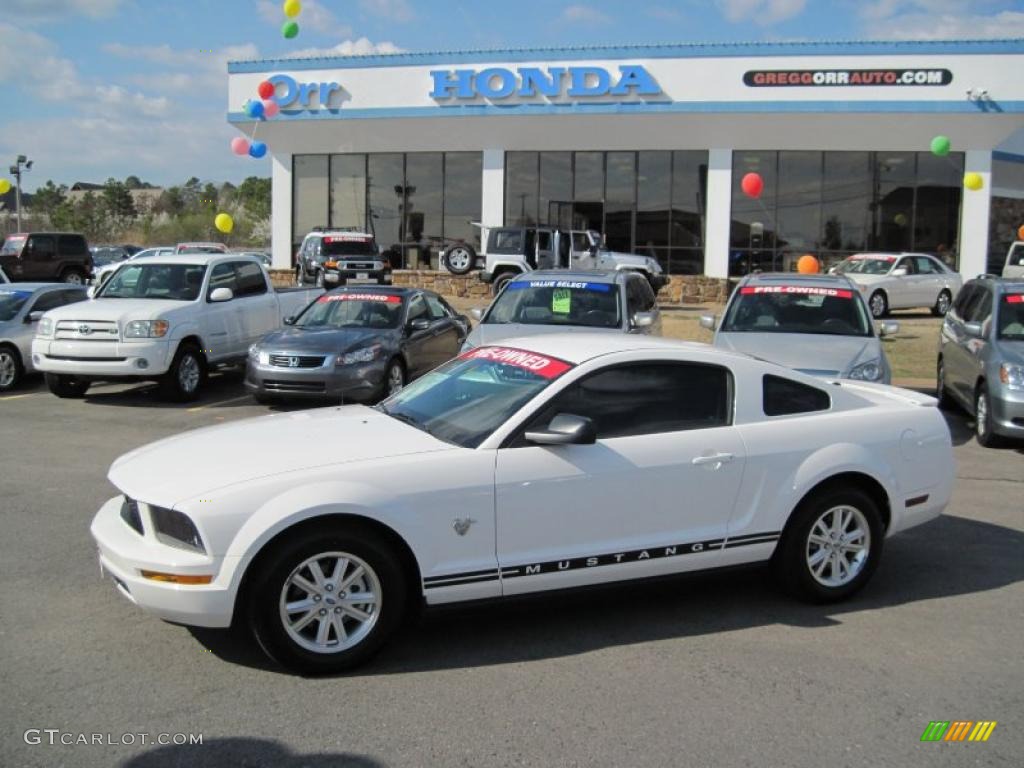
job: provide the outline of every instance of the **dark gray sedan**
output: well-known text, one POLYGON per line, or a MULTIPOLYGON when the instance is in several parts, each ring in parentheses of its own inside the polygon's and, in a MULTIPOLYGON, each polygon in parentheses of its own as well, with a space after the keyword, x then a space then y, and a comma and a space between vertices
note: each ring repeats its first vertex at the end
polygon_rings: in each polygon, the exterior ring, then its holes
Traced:
POLYGON ((469 320, 452 309, 438 294, 421 289, 382 287, 346 287, 326 293, 306 307, 300 315, 285 320, 287 328, 271 333, 249 348, 245 386, 260 402, 284 395, 339 399, 349 401, 370 401, 397 392, 407 383, 457 355, 468 333, 469 320))

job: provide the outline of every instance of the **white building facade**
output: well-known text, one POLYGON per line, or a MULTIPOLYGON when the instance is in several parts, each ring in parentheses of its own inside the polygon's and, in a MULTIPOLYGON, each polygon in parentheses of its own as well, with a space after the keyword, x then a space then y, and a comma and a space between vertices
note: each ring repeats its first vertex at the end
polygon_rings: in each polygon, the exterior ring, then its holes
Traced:
POLYGON ((791 269, 799 256, 810 252, 828 264, 851 253, 868 250, 932 252, 970 276, 986 271, 986 262, 1010 234, 992 230, 993 194, 1007 222, 1024 213, 1024 40, 955 42, 725 44, 432 53, 229 63, 229 121, 245 134, 266 143, 273 162, 273 266, 288 269, 303 235, 315 226, 368 228, 388 251, 396 268, 434 268, 443 243, 464 239, 479 247, 479 222, 486 226, 542 224, 599 229, 612 249, 654 255, 670 273, 726 277, 757 269, 791 269), (280 114, 254 122, 242 109, 268 79, 280 114), (743 192, 742 178, 757 173, 764 189, 756 199, 743 192), (940 156, 931 151, 932 139, 948 136, 952 151, 940 156), (975 192, 962 185, 966 173, 978 174, 983 186, 975 192))

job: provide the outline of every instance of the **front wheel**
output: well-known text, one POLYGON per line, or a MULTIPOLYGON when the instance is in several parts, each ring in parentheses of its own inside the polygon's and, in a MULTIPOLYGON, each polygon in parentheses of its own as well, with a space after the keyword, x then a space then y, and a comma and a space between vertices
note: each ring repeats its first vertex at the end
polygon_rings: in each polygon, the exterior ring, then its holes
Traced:
POLYGON ((385 397, 389 397, 399 392, 404 388, 406 381, 406 372, 401 360, 396 358, 390 362, 387 371, 384 390, 385 397))
POLYGON ((999 447, 1002 443, 1000 437, 995 434, 990 402, 985 385, 982 382, 979 386, 975 396, 975 431, 978 443, 986 448, 999 447))
POLYGON ((15 348, 7 346, 0 346, 0 392, 5 392, 16 387, 21 380, 24 374, 24 368, 19 353, 15 348))
POLYGON ((869 300, 869 308, 873 317, 877 319, 885 316, 888 311, 888 306, 886 294, 882 291, 875 291, 871 296, 869 300))
POLYGON ((949 309, 952 301, 950 292, 944 288, 938 296, 934 305, 931 311, 934 316, 945 316, 949 309))
POLYGON ((459 244, 451 247, 445 251, 443 258, 443 263, 446 269, 453 274, 458 275, 464 275, 469 273, 475 265, 476 259, 476 254, 474 249, 470 246, 466 244, 459 244))
POLYGON ((167 399, 178 402, 188 402, 198 398, 207 374, 205 360, 197 347, 192 344, 183 344, 179 348, 168 371, 162 378, 160 384, 161 394, 167 399))
POLYGON ((51 393, 61 398, 71 398, 76 399, 84 397, 91 383, 69 375, 46 373, 45 378, 46 383, 51 393))
POLYGON ((269 656, 287 668, 303 673, 324 674, 341 672, 365 662, 381 647, 399 624, 405 610, 407 589, 400 562, 386 542, 365 529, 340 527, 331 532, 320 527, 297 535, 260 565, 260 576, 250 592, 249 613, 252 630, 259 644, 269 656))
POLYGON ((870 496, 856 487, 839 487, 813 496, 802 503, 786 530, 775 556, 775 564, 785 586, 799 597, 812 602, 830 602, 845 599, 863 587, 871 577, 880 560, 884 533, 878 506, 870 496))

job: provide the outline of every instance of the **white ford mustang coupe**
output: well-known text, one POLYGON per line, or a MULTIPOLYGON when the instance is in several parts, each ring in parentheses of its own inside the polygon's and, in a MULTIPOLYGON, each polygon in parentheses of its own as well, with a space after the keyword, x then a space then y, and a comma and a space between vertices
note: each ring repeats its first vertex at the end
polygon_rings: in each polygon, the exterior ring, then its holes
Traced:
POLYGON ((105 503, 91 524, 102 567, 125 597, 166 620, 209 627, 248 624, 265 651, 284 666, 305 672, 336 672, 365 661, 418 605, 473 600, 769 561, 792 592, 817 602, 846 598, 864 585, 880 562, 884 538, 938 516, 949 500, 954 469, 949 431, 932 397, 869 383, 822 381, 754 358, 701 345, 647 337, 573 333, 516 339, 467 351, 375 407, 345 406, 263 417, 186 433, 135 450, 114 462, 108 477, 122 494, 105 503))

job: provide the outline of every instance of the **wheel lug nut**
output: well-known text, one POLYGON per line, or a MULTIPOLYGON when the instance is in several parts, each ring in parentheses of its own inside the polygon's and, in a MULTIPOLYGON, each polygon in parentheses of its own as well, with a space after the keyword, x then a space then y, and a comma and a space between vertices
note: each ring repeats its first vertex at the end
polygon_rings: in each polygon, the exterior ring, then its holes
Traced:
POLYGON ((340 607, 336 607, 335 609, 335 613, 338 614, 339 614, 343 611, 342 610, 340 607))
POLYGON ((321 596, 319 595, 314 595, 313 600, 315 601, 313 602, 318 602, 321 600, 321 596))
POLYGON ((333 585, 329 584, 327 584, 326 587, 325 586, 327 592, 333 591, 334 588, 333 585))
POLYGON ((327 612, 326 609, 320 609, 319 614, 320 616, 326 615, 327 612))
POLYGON ((348 595, 344 592, 340 592, 338 595, 339 598, 346 598, 347 596, 348 595))

